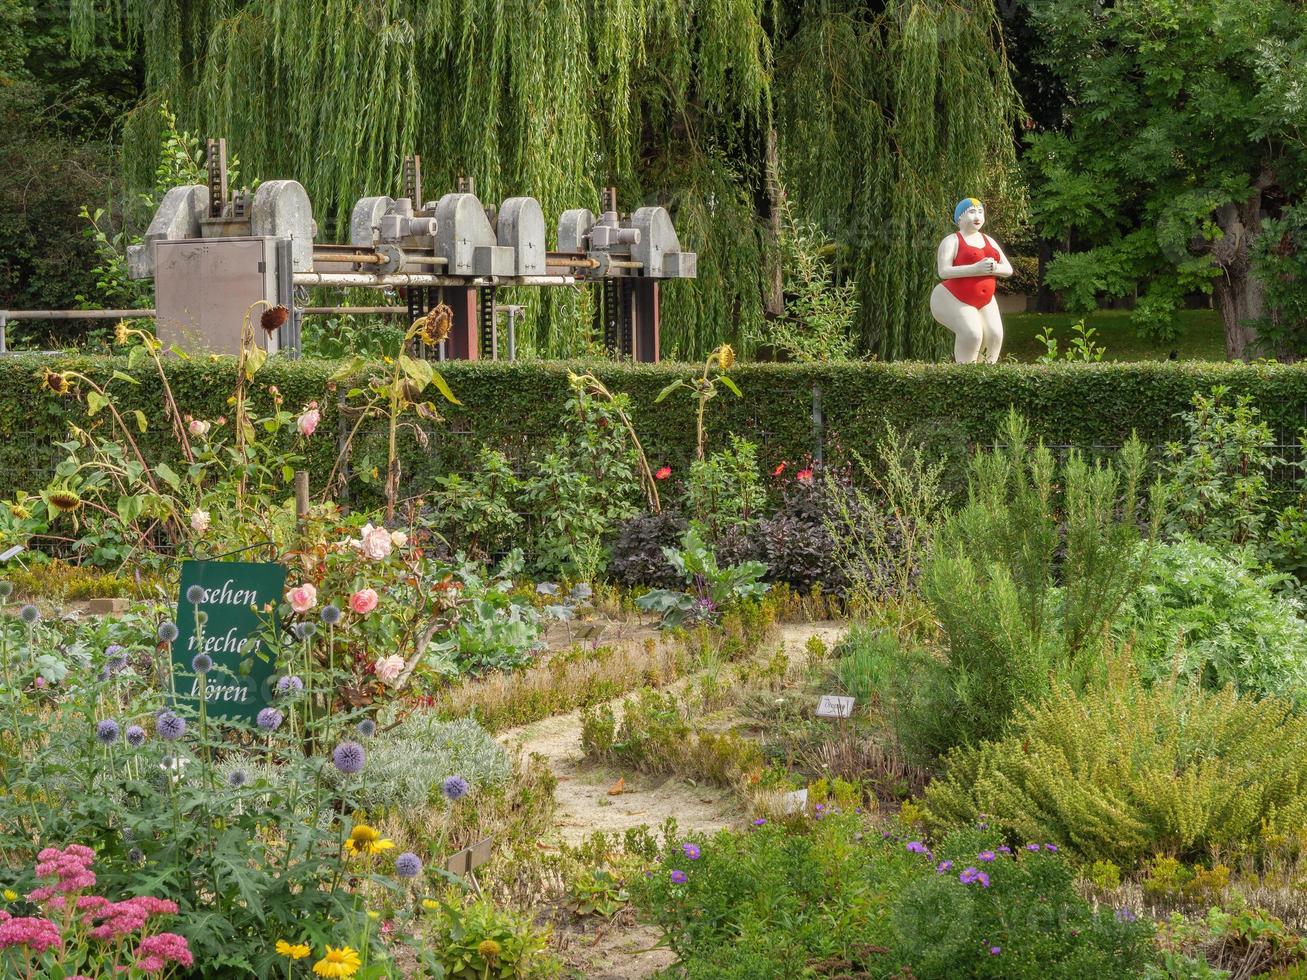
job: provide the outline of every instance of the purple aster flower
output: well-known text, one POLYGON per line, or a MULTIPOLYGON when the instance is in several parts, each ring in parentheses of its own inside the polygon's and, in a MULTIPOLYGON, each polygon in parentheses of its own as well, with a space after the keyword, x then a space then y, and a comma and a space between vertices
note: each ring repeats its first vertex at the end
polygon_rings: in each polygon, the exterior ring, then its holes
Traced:
POLYGON ((907 843, 906 848, 910 852, 921 854, 926 854, 928 850, 924 844, 916 840, 914 840, 907 843))
POLYGON ((991 862, 995 860, 995 852, 988 850, 978 853, 978 859, 985 862, 991 862))
POLYGON ((1001 853, 1008 855, 1012 853, 1010 847, 1006 845, 1001 845, 996 849, 1001 853))
POLYGON ((361 771, 364 767, 366 757, 363 747, 356 742, 346 741, 337 745, 333 751, 332 760, 337 769, 346 774, 355 774, 361 771))
POLYGON ((146 732, 140 725, 131 725, 126 729, 125 738, 128 745, 134 748, 140 747, 146 739, 146 732))
POLYGON ((96 739, 101 743, 107 746, 112 745, 118 740, 120 732, 118 723, 112 719, 104 719, 97 724, 95 734, 96 739))
POLYGON ((198 653, 192 660, 192 667, 194 672, 201 675, 206 674, 213 668, 213 661, 211 657, 204 653, 198 653))
POLYGON ((460 776, 455 775, 445 779, 443 785, 443 793, 447 800, 454 802, 467 795, 470 788, 468 782, 460 776))
POLYGON ((699 847, 695 844, 688 842, 682 845, 682 849, 687 859, 693 861, 699 859, 701 852, 699 847))
POLYGON ((186 723, 185 719, 169 711, 158 718, 156 722, 156 732, 162 738, 168 741, 174 741, 182 737, 186 730, 186 723))
POLYGON ((990 955, 998 956, 1002 953, 1001 947, 997 946, 990 946, 989 951, 990 955))
POLYGON ((969 884, 974 882, 979 872, 976 868, 968 866, 959 875, 960 882, 964 884, 969 884))
POLYGON ((1030 843, 1025 846, 1025 849, 1029 852, 1038 852, 1041 846, 1036 843, 1030 843))
POLYGON ((973 879, 983 887, 986 888, 990 887, 990 879, 987 873, 982 871, 978 871, 973 879))
POLYGON ((1115 916, 1118 921, 1124 923, 1132 923, 1137 920, 1137 916, 1132 910, 1127 907, 1123 907, 1116 910, 1115 916))
POLYGON ((256 724, 264 730, 270 732, 274 731, 280 727, 284 719, 282 713, 275 708, 267 707, 259 711, 256 717, 256 724))
POLYGON ((1050 843, 1046 843, 1044 846, 1045 850, 1051 853, 1058 853, 1058 847, 1054 844, 1050 843))
POLYGON ((937 873, 947 873, 951 871, 953 867, 953 862, 950 860, 944 860, 937 865, 937 873))
POLYGON ((683 884, 688 880, 685 872, 678 870, 671 870, 670 875, 671 881, 676 884, 683 884))
POLYGON ((420 859, 414 854, 410 852, 404 852, 397 857, 395 865, 396 876, 402 879, 411 879, 417 877, 422 867, 420 859))
POLYGON ((757 827, 765 825, 767 822, 765 818, 758 818, 753 821, 753 826, 757 827))

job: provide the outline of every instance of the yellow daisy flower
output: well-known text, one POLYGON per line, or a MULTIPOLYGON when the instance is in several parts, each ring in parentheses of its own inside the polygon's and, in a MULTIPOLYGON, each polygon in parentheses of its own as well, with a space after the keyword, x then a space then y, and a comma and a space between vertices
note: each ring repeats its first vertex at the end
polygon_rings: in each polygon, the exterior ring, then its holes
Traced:
POLYGON ((19 896, 17 892, 11 889, 5 889, 3 892, 3 896, 6 901, 12 902, 17 900, 19 896))
POLYGON ((357 824, 353 828, 349 837, 345 842, 345 849, 352 854, 374 855, 393 848, 394 844, 390 839, 382 838, 379 831, 367 824, 357 824))
POLYGON ((278 940, 275 948, 278 955, 286 957, 292 960, 298 960, 307 957, 311 952, 310 946, 303 944, 297 944, 293 945, 284 940, 278 940))
POLYGON ((429 911, 439 910, 440 906, 440 903, 432 899, 427 898, 422 900, 422 904, 423 908, 429 911))
POLYGON ((326 955, 316 963, 313 968, 314 973, 322 977, 333 978, 345 978, 352 977, 362 965, 358 953, 349 947, 334 948, 328 945, 326 955))

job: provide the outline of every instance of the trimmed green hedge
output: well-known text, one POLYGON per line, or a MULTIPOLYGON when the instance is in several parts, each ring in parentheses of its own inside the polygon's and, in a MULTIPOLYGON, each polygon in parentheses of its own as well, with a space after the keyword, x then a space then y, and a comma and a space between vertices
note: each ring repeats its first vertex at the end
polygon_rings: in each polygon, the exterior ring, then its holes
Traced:
MULTIPOLYGON (((1054 445, 1116 446, 1134 431, 1155 445, 1178 435, 1176 415, 1187 407, 1193 392, 1219 384, 1252 395, 1283 443, 1292 443, 1307 420, 1307 370, 1298 366, 1175 362, 1067 365, 873 363, 831 366, 764 364, 739 365, 731 372, 744 394, 740 399, 724 391, 708 406, 709 448, 722 446, 729 431, 755 440, 764 466, 808 460, 819 445, 813 422, 814 388, 819 391, 825 461, 838 463, 850 449, 866 451, 889 421, 937 453, 955 456, 992 437, 997 421, 1012 405, 1029 418, 1036 432, 1054 445)), ((491 444, 520 460, 552 439, 568 391, 567 370, 594 371, 613 391, 630 393, 637 427, 653 466, 685 467, 694 451, 694 420, 691 402, 683 390, 656 406, 654 397, 670 380, 699 370, 687 364, 634 365, 605 362, 453 362, 440 367, 463 406, 444 406, 446 422, 427 426, 431 438, 425 450, 410 435, 404 444, 407 491, 420 491, 437 474, 467 470, 479 447, 491 444)), ((17 355, 0 358, 0 495, 43 486, 60 453, 51 443, 65 439, 69 420, 87 425, 82 404, 44 391, 35 380, 42 366, 71 367, 107 381, 122 359, 17 355)), ((323 425, 311 443, 311 471, 319 484, 333 463, 341 422, 330 378, 336 362, 274 360, 257 376, 256 407, 269 407, 268 385, 277 384, 291 409, 316 398, 324 411, 323 425)), ((204 419, 223 415, 234 375, 233 358, 178 359, 168 367, 171 383, 182 409, 204 419)), ((171 457, 158 382, 140 368, 141 386, 115 381, 110 388, 127 407, 143 409, 154 424, 142 440, 148 453, 171 457)), ((384 434, 374 426, 356 444, 355 462, 384 458, 384 434)))

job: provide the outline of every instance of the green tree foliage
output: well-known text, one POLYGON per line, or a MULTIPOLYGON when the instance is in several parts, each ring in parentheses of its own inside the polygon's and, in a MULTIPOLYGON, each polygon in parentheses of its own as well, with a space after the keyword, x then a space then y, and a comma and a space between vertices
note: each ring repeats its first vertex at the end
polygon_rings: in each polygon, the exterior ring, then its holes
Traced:
POLYGON ((1307 52, 1307 9, 1292 0, 1127 0, 1112 4, 1091 4, 1078 0, 1025 0, 1042 40, 1039 59, 1067 94, 1060 125, 1032 135, 1026 156, 1035 221, 1042 234, 1061 242, 1064 250, 1047 268, 1047 280, 1079 312, 1102 300, 1140 294, 1134 317, 1141 329, 1166 336, 1174 310, 1188 292, 1211 292, 1224 321, 1228 356, 1242 357, 1258 353, 1256 320, 1264 314, 1263 289, 1252 268, 1253 248, 1264 224, 1287 200, 1301 199, 1307 163, 1303 138, 1307 106, 1301 94, 1303 57, 1307 52))
MULTIPOLYGON (((383 0, 362 6, 340 0, 70 0, 75 40, 85 45, 101 25, 115 22, 142 45, 147 98, 127 123, 139 185, 153 168, 159 115, 149 102, 167 100, 186 129, 227 137, 255 174, 297 178, 307 186, 326 234, 338 228, 359 195, 397 192, 403 155, 422 154, 427 197, 448 191, 458 175, 472 176, 484 201, 522 193, 536 195, 551 220, 563 207, 598 206, 598 187, 615 183, 623 207, 655 202, 670 206, 683 244, 699 252, 700 280, 666 289, 663 317, 664 349, 698 358, 723 339, 746 351, 761 337, 765 303, 777 302, 779 174, 788 159, 798 206, 840 244, 840 263, 858 278, 861 346, 884 357, 935 354, 945 339, 928 318, 933 250, 953 201, 965 193, 1009 199, 1014 103, 991 1, 907 0, 767 5, 755 0, 644 0, 520 2, 383 0)), ((534 308, 521 341, 543 354, 583 350, 590 330, 584 300, 566 291, 535 292, 520 297, 534 308)))

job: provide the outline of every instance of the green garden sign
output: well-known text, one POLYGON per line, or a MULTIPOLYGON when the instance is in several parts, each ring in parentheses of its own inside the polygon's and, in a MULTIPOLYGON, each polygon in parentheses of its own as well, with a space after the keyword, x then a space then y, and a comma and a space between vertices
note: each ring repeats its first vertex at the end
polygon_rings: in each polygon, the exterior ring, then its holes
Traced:
POLYGON ((186 561, 182 563, 176 622, 179 634, 171 647, 176 701, 197 709, 201 683, 191 664, 198 653, 206 653, 214 662, 203 683, 208 717, 252 719, 271 702, 276 653, 268 640, 276 633, 276 611, 284 590, 286 570, 276 563, 209 561, 186 561), (196 607, 186 597, 194 585, 204 590, 197 608, 207 616, 197 632, 196 607))

